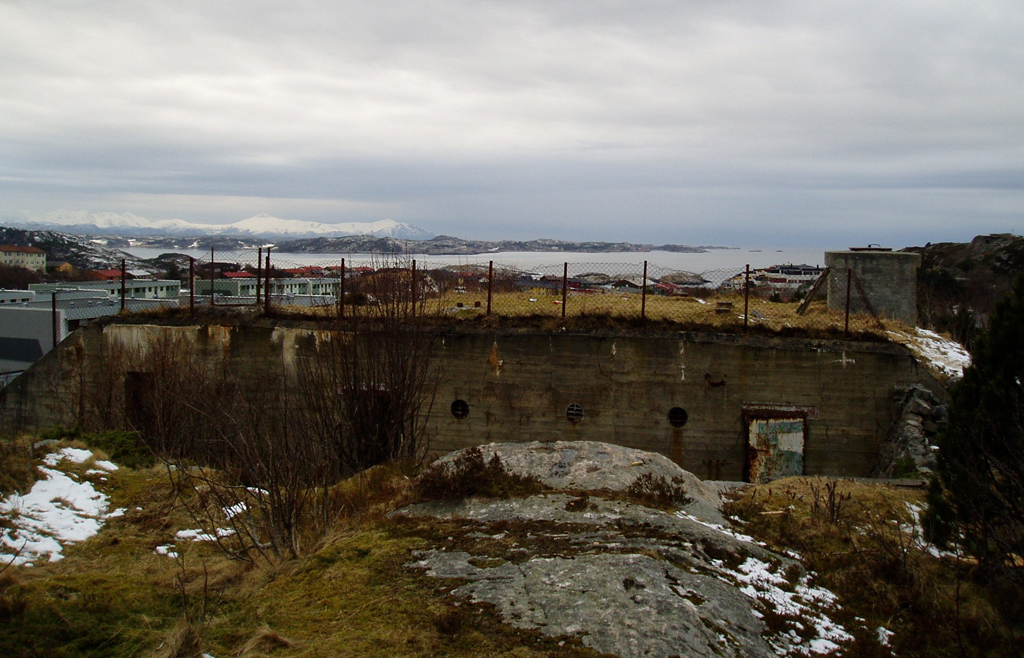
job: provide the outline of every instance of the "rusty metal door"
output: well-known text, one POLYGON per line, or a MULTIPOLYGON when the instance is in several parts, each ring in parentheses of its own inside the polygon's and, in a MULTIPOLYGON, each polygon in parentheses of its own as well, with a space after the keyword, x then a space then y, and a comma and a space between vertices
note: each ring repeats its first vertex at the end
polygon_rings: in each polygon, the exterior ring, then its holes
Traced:
POLYGON ((805 435, 805 419, 801 417, 747 417, 748 436, 747 457, 747 468, 748 482, 761 483, 778 478, 803 474, 803 466, 805 435))

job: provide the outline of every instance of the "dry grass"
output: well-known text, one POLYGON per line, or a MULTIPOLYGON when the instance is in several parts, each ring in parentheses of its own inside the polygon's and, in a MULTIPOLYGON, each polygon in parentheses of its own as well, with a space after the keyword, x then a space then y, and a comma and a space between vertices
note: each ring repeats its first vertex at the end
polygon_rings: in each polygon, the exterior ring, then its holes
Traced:
MULTIPOLYGON (((432 321, 472 323, 530 323, 541 326, 570 326, 575 329, 602 328, 604 324, 640 326, 642 297, 637 293, 607 292, 569 294, 566 303, 566 318, 562 319, 561 291, 539 289, 517 292, 499 292, 493 294, 491 315, 487 316, 487 292, 448 293, 425 301, 421 314, 432 321)), ((647 295, 644 327, 729 332, 744 330, 744 300, 741 294, 720 294, 703 299, 695 297, 647 295), (721 312, 719 302, 732 305, 721 312)), ((825 301, 813 302, 804 315, 797 315, 798 302, 773 302, 758 298, 750 298, 747 329, 765 334, 791 334, 845 336, 845 314, 828 310, 825 301)), ((906 330, 900 322, 859 314, 850 316, 849 333, 860 338, 889 339, 888 331, 906 330)), ((322 306, 314 308, 280 307, 274 312, 283 316, 312 319, 336 317, 337 306, 322 306)), ((350 318, 366 314, 366 307, 346 306, 346 316, 350 318)))
POLYGON ((984 583, 975 581, 969 564, 952 558, 937 558, 928 552, 909 506, 924 507, 924 491, 847 480, 833 481, 822 478, 791 478, 746 488, 727 507, 727 512, 741 519, 743 531, 780 550, 798 551, 807 567, 818 574, 818 581, 839 595, 842 608, 836 616, 857 638, 843 655, 862 656, 964 656, 971 655, 1018 656, 1012 634, 1001 621, 997 603, 984 583), (892 651, 879 645, 873 630, 881 625, 894 632, 892 651), (835 486, 830 509, 829 487, 835 486))
POLYGON ((115 470, 100 487, 111 497, 111 505, 128 509, 124 516, 110 520, 97 536, 66 548, 64 560, 31 568, 13 568, 0 576, 0 652, 10 656, 130 656, 193 657, 204 651, 216 656, 441 656, 595 656, 572 639, 565 644, 501 624, 491 610, 454 607, 432 579, 403 567, 415 549, 426 548, 428 541, 405 525, 388 519, 386 514, 408 497, 407 468, 379 467, 335 486, 331 493, 342 503, 343 515, 306 557, 252 566, 228 559, 207 543, 178 541, 179 560, 154 553, 155 547, 174 543, 177 530, 195 527, 160 468, 115 470))

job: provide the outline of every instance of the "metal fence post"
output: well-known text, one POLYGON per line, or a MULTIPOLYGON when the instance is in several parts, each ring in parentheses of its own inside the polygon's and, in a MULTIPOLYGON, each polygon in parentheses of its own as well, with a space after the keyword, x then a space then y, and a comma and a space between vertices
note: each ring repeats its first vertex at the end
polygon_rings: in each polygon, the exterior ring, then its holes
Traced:
POLYGON ((262 247, 258 247, 257 266, 256 298, 256 306, 259 307, 261 300, 262 267, 262 247))
POLYGON ((648 261, 645 260, 644 263, 642 284, 641 313, 641 325, 644 326, 646 321, 646 307, 647 285, 648 261))
POLYGON ((744 303, 744 329, 748 328, 749 304, 750 278, 750 267, 747 263, 745 271, 744 303))
POLYGON ((416 313, 416 304, 417 300, 416 289, 416 260, 412 259, 411 276, 411 282, 412 316, 415 317, 416 313))
POLYGON ((338 299, 339 297, 339 318, 344 320, 345 314, 345 258, 341 258, 341 264, 340 277, 338 299))
POLYGON ((214 296, 215 256, 214 247, 211 246, 210 276, 210 304, 211 306, 215 305, 215 301, 214 296))
POLYGON ((195 258, 190 256, 190 268, 189 281, 190 285, 189 296, 190 314, 194 319, 195 313, 195 258))
POLYGON ((122 259, 121 265, 120 284, 120 311, 123 312, 126 307, 126 266, 125 259, 122 259))
POLYGON ((847 276, 845 308, 845 332, 849 334, 849 323, 851 300, 852 269, 848 267, 847 276))
POLYGON ((487 307, 486 314, 489 315, 491 314, 492 305, 493 283, 493 260, 489 262, 488 279, 487 302, 487 307))
POLYGON ((271 247, 267 247, 265 259, 265 267, 266 285, 264 293, 264 302, 265 304, 264 311, 266 315, 270 315, 271 309, 271 294, 272 290, 271 277, 271 247))
POLYGON ((567 286, 567 273, 568 265, 565 261, 563 271, 562 294, 562 302, 561 317, 564 319, 566 316, 567 286))
POLYGON ((51 309, 52 313, 52 342, 54 349, 57 345, 58 341, 58 326, 57 303, 57 290, 55 287, 52 291, 51 309))

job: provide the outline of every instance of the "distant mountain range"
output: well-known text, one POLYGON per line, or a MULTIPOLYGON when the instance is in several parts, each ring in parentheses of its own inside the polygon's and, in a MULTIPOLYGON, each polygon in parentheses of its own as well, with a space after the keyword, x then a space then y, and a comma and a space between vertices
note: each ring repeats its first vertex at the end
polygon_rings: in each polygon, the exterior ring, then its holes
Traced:
POLYGON ((6 223, 17 228, 70 232, 79 234, 141 237, 146 236, 220 236, 257 237, 265 239, 292 239, 362 235, 403 240, 420 240, 432 238, 434 234, 418 227, 388 219, 371 222, 325 223, 285 219, 263 214, 227 224, 202 224, 178 219, 152 220, 130 213, 94 213, 86 211, 55 211, 23 217, 6 223))
POLYGON ((664 251, 690 253, 702 253, 712 249, 724 249, 728 247, 696 246, 667 244, 663 245, 641 244, 625 242, 580 242, 549 239, 489 241, 466 239, 442 235, 426 240, 398 240, 391 238, 375 238, 368 236, 353 236, 334 238, 322 237, 287 241, 276 244, 275 248, 280 251, 294 253, 396 253, 438 255, 474 255, 504 252, 566 252, 589 253, 615 253, 664 251))

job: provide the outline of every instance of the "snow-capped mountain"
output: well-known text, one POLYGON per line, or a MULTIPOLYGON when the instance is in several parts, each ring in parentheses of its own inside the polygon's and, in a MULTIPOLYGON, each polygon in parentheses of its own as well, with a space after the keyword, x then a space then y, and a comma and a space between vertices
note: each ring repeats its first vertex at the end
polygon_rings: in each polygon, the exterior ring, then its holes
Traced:
POLYGON ((56 230, 87 234, 113 234, 125 236, 182 235, 196 236, 203 235, 257 236, 268 238, 285 238, 338 237, 352 235, 369 235, 414 240, 431 239, 434 234, 415 226, 388 219, 370 222, 325 223, 286 219, 263 214, 228 224, 203 224, 178 219, 152 220, 129 213, 100 213, 63 210, 26 216, 19 221, 9 222, 14 226, 30 229, 56 230))

